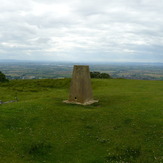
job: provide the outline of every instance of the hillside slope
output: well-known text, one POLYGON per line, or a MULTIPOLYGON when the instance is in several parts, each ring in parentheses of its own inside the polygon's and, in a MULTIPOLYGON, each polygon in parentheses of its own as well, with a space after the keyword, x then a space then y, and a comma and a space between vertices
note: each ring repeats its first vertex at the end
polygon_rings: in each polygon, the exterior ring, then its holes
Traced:
POLYGON ((13 100, 16 96, 19 102, 4 104, 0 105, 0 163, 37 163, 41 162, 56 163, 102 163, 106 162, 153 163, 161 163, 163 160, 163 143, 162 139, 163 119, 162 115, 163 101, 163 81, 148 81, 134 80, 114 79, 92 80, 93 90, 95 99, 99 99, 99 103, 89 106, 82 106, 62 103, 68 96, 68 91, 70 83, 70 79, 64 79, 56 80, 49 79, 45 80, 15 80, 5 83, 0 83, 0 100, 5 101, 13 100))

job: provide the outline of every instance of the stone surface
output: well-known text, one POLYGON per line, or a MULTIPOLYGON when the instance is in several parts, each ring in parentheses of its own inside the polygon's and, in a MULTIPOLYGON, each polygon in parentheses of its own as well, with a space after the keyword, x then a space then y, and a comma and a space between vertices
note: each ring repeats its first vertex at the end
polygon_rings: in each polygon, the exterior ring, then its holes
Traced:
POLYGON ((13 100, 4 102, 0 100, 0 104, 4 104, 16 102, 19 100, 13 100))
POLYGON ((72 101, 66 100, 62 102, 70 104, 86 105, 90 105, 94 103, 97 103, 99 101, 97 100, 93 100, 81 103, 82 102, 72 101))
POLYGON ((93 103, 98 102, 97 100, 93 100, 93 97, 91 84, 90 75, 89 66, 81 65, 74 65, 73 73, 72 78, 70 89, 69 99, 63 102, 68 103, 72 103, 76 104, 89 105, 93 103))

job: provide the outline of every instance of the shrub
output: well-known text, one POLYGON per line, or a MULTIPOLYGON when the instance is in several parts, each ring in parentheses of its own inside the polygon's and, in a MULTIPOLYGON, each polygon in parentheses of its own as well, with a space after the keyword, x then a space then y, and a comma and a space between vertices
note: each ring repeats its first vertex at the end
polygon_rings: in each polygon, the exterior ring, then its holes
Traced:
POLYGON ((4 82, 8 81, 8 80, 5 75, 6 74, 3 74, 0 70, 0 82, 4 82))
POLYGON ((110 75, 106 73, 94 72, 90 72, 91 79, 92 78, 99 78, 108 79, 112 77, 110 75))

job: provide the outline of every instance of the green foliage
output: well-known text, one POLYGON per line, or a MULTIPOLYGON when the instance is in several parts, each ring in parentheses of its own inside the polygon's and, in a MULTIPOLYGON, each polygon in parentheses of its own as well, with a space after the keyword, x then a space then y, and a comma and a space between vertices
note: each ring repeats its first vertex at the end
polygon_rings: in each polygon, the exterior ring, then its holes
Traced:
POLYGON ((11 100, 17 95, 19 102, 0 105, 0 163, 39 163, 43 162, 52 163, 103 163, 107 162, 112 163, 120 163, 124 162, 137 163, 159 163, 163 161, 162 154, 162 116, 163 100, 162 91, 163 93, 162 81, 152 81, 130 80, 113 79, 109 80, 95 79, 92 80, 93 90, 95 99, 99 99, 99 103, 88 106, 75 105, 71 104, 66 104, 61 101, 68 99, 68 92, 70 84, 70 79, 66 79, 54 80, 49 79, 45 80, 16 80, 6 83, 0 83, 0 100, 6 101, 11 100))
POLYGON ((0 82, 4 82, 8 81, 8 80, 5 75, 6 74, 3 74, 0 70, 0 82))
POLYGON ((90 72, 91 79, 92 78, 97 78, 106 79, 110 79, 112 77, 110 75, 106 73, 94 72, 90 72))

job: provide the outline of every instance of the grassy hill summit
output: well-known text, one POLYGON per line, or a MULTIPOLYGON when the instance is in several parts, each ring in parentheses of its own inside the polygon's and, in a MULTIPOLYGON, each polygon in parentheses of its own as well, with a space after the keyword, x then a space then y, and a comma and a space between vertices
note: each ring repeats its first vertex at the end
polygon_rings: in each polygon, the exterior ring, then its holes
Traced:
POLYGON ((124 79, 92 79, 93 93, 95 99, 99 99, 99 103, 87 106, 76 105, 72 104, 66 104, 61 101, 67 99, 70 83, 70 79, 41 79, 39 80, 15 80, 5 83, 0 83, 0 100, 4 102, 17 98, 19 102, 4 104, 0 104, 0 163, 89 163, 148 163, 159 163, 163 162, 163 139, 162 135, 163 123, 162 111, 163 105, 163 81, 130 80, 124 79))

